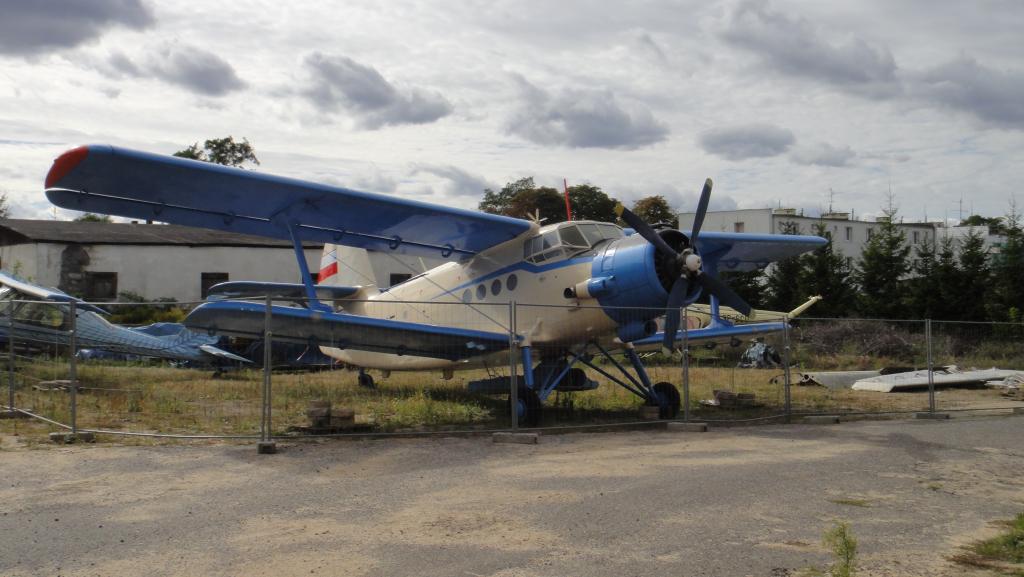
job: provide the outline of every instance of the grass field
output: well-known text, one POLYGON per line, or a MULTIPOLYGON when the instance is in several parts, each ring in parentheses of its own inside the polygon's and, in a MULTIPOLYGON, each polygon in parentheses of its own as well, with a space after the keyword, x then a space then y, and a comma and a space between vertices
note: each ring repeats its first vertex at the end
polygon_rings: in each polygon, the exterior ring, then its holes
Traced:
MULTIPOLYGON (((262 371, 238 371, 214 379, 210 371, 149 365, 79 363, 78 376, 84 390, 77 395, 78 427, 129 432, 204 435, 253 435, 259 432, 262 371)), ((300 373, 274 373, 272 403, 274 433, 284 433, 289 427, 308 425, 305 411, 310 400, 319 399, 356 410, 357 421, 373 431, 472 430, 509 427, 505 398, 467 392, 466 382, 487 376, 484 370, 460 372, 446 382, 438 372, 393 373, 387 378, 377 377, 376 389, 359 388, 355 371, 336 370, 300 373)), ((716 352, 699 350, 690 371, 690 404, 694 418, 706 420, 741 420, 782 414, 786 399, 781 370, 736 369, 734 359, 716 352), (758 406, 737 410, 702 406, 698 401, 712 398, 715 389, 754 393, 758 406)), ((631 422, 637 420, 640 399, 589 370, 602 384, 596 391, 552 395, 546 406, 542 426, 631 422)), ((794 412, 906 412, 926 409, 927 392, 890 394, 852 391, 833 391, 820 387, 792 386, 791 401, 794 412)), ((67 378, 66 359, 22 361, 18 364, 16 405, 62 423, 70 422, 69 393, 65 390, 38 390, 38 382, 67 378)), ((980 406, 1001 401, 996 391, 985 389, 939 391, 940 407, 980 406)), ((55 426, 11 421, 0 422, 0 431, 43 435, 55 426)), ((649 366, 652 381, 682 382, 682 369, 676 365, 649 366)), ((868 361, 861 355, 831 356, 827 368, 857 368, 868 361)))

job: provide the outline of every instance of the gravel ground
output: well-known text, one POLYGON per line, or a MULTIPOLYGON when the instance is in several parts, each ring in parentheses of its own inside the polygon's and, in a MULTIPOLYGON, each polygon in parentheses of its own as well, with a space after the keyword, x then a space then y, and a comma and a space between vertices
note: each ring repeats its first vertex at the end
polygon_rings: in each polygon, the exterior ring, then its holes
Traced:
POLYGON ((992 522, 1024 511, 1024 417, 961 417, 950 421, 893 421, 752 427, 699 433, 635 432, 546 436, 540 445, 503 445, 481 437, 280 443, 278 455, 258 455, 252 445, 123 446, 105 443, 88 446, 24 448, 12 436, 0 440, 0 575, 285 575, 454 576, 795 575, 809 567, 825 567, 830 560, 820 538, 836 519, 848 520, 860 544, 861 575, 924 576, 973 574, 946 561, 963 543, 996 533, 992 522))

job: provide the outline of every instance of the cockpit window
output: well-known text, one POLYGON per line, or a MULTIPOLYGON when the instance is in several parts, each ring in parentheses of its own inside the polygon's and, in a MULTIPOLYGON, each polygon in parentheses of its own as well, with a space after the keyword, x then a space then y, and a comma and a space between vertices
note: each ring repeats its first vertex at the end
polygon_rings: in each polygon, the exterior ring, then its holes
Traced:
POLYGON ((617 226, 606 223, 579 222, 560 223, 557 227, 525 241, 524 246, 524 260, 535 263, 547 262, 586 251, 605 240, 623 238, 623 233, 617 226))

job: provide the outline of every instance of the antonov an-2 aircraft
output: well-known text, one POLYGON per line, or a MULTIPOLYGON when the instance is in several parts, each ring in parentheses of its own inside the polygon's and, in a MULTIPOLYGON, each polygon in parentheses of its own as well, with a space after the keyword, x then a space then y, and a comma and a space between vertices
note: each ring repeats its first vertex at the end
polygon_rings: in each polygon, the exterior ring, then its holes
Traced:
MULTIPOLYGON (((681 402, 677 388, 669 382, 651 383, 634 343, 660 341, 670 352, 683 334, 679 329, 680 309, 709 292, 713 319, 707 328, 687 331, 687 338, 726 338, 782 329, 782 321, 733 324, 719 317, 719 302, 749 316, 752 308, 716 277, 719 270, 750 270, 822 246, 827 240, 812 236, 700 232, 712 188, 710 178, 704 185, 692 231, 655 230, 621 205, 616 210, 636 234, 627 235, 617 226, 602 222, 572 221, 544 226, 527 220, 448 207, 104 145, 88 145, 69 150, 56 159, 45 180, 46 196, 56 205, 70 209, 287 239, 293 241, 302 284, 232 283, 219 287, 223 296, 273 296, 270 327, 275 340, 319 344, 326 354, 354 366, 385 370, 441 370, 448 378, 455 369, 506 364, 513 342, 523 371, 516 409, 522 423, 537 424, 541 404, 552 391, 593 388, 579 364, 595 370, 660 409, 663 419, 676 416, 681 402), (441 265, 390 289, 332 284, 337 268, 335 245, 449 259, 441 265), (301 248, 303 239, 327 243, 318 285, 313 281, 301 248), (594 363, 594 355, 606 356, 618 374, 594 363), (532 305, 515 307, 515 323, 510 323, 510 301, 532 305), (655 319, 665 316, 665 330, 659 335, 655 319), (629 368, 611 353, 622 350, 629 368)), ((186 318, 186 326, 216 333, 258 338, 264 330, 266 304, 254 301, 221 300, 200 305, 186 318)), ((497 376, 475 384, 503 384, 507 390, 509 377, 497 376)), ((361 372, 361 383, 367 384, 370 375, 361 372)))

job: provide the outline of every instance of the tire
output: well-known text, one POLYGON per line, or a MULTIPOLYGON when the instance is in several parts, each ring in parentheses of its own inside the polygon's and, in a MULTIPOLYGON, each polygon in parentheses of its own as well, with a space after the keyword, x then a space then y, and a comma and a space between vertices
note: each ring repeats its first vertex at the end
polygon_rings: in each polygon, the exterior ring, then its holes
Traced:
POLYGON ((673 384, 666 382, 659 382, 654 385, 654 391, 658 394, 659 418, 664 420, 675 419, 678 415, 681 404, 681 398, 678 390, 673 384))
MULTIPOLYGON (((542 404, 536 392, 520 384, 517 395, 520 408, 518 425, 530 428, 535 427, 539 425, 542 411, 542 404)), ((509 415, 511 415, 511 402, 509 402, 509 415)))
POLYGON ((364 372, 360 372, 358 376, 358 385, 361 387, 371 389, 375 389, 375 383, 373 377, 369 374, 364 372))

